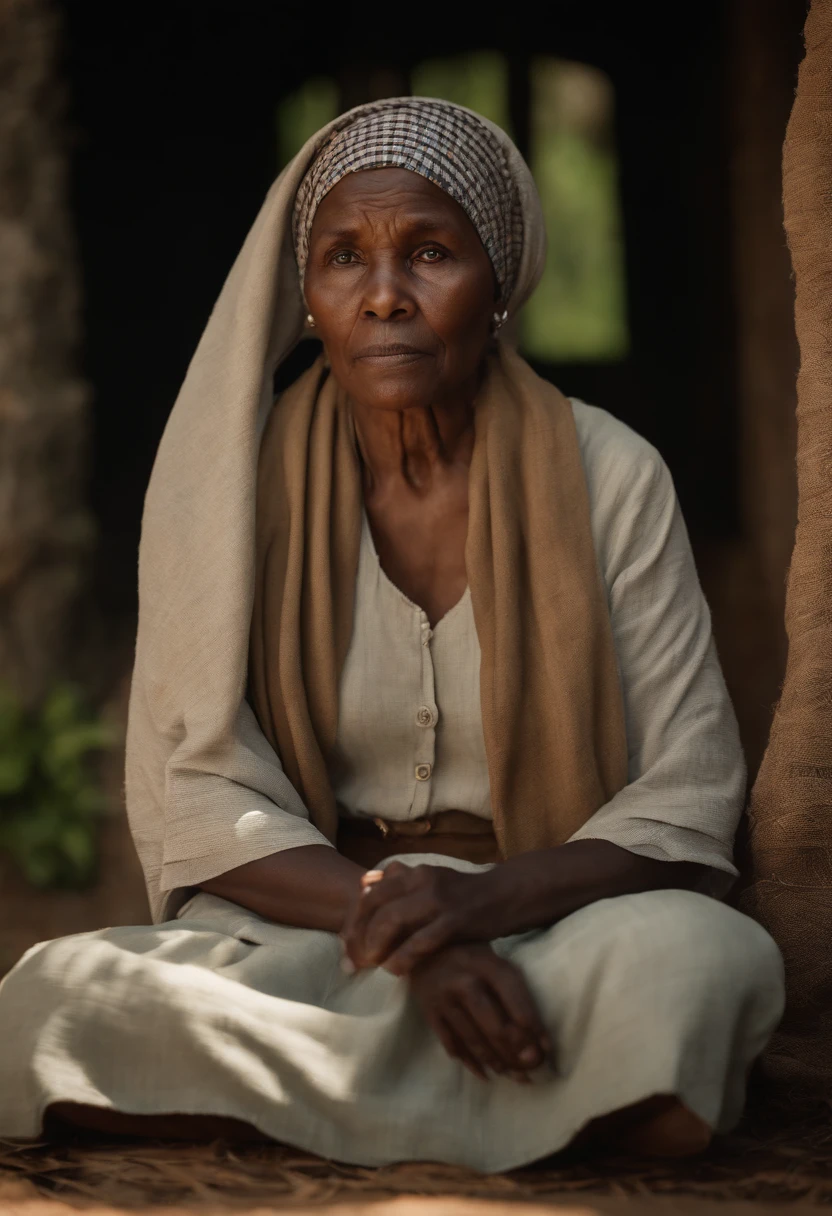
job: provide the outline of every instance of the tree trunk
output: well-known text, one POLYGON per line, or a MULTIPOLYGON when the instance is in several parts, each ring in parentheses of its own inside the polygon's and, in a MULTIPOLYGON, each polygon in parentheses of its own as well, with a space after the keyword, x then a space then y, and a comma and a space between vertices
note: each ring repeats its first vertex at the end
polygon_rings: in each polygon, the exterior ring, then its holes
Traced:
POLYGON ((754 880, 743 896, 742 906, 768 928, 784 952, 787 970, 788 1005, 786 1018, 767 1055, 766 1070, 772 1079, 828 1096, 832 1076, 832 239, 832 0, 813 0, 805 28, 806 54, 799 71, 797 94, 788 125, 783 155, 784 215, 796 286, 795 320, 800 352, 797 416, 798 521, 787 589, 786 626, 789 647, 785 679, 768 746, 751 798, 751 844, 754 880))
POLYGON ((62 671, 70 642, 72 618, 92 548, 94 527, 84 504, 88 439, 88 398, 74 368, 79 324, 79 299, 74 250, 67 206, 64 100, 57 77, 58 19, 49 0, 0 0, 0 682, 8 682, 32 704, 62 671))

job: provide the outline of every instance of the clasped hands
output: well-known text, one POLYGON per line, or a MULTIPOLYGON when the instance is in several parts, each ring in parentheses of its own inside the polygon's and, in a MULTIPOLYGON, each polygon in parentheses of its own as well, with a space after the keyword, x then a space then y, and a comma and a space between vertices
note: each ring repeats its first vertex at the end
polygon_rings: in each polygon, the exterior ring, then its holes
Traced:
POLYGON ((391 862, 383 871, 371 870, 362 875, 359 894, 346 918, 341 933, 348 969, 380 967, 408 980, 422 1011, 447 1051, 479 1077, 487 1080, 488 1070, 528 1083, 529 1072, 551 1057, 551 1044, 521 969, 494 953, 489 942, 510 932, 497 870, 464 874, 449 867, 391 862))

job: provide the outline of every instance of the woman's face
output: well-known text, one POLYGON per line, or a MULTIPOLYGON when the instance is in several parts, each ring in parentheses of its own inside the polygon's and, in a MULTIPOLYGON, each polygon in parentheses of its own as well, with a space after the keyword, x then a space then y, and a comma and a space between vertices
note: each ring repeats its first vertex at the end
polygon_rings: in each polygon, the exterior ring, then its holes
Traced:
POLYGON ((491 321, 496 305, 496 281, 491 264, 474 226, 460 206, 432 182, 406 169, 386 168, 347 174, 323 199, 314 215, 304 284, 306 300, 340 386, 357 402, 370 407, 398 410, 452 405, 472 396, 491 334, 491 321))

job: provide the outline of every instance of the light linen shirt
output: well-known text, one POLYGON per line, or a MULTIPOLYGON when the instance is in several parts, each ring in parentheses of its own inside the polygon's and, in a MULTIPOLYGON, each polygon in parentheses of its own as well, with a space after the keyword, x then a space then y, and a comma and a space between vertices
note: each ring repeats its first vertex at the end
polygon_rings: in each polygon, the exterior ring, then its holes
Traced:
MULTIPOLYGON (((571 399, 590 499, 592 535, 607 594, 624 699, 628 749, 628 785, 595 813, 571 839, 604 839, 649 858, 696 862, 709 868, 700 889, 723 895, 737 873, 732 861, 733 840, 743 803, 746 775, 737 725, 716 654, 710 619, 669 471, 655 448, 608 412, 571 399)), ((364 512, 358 568, 353 631, 339 689, 339 725, 328 771, 341 814, 405 820, 453 808, 490 819, 492 815, 480 703, 480 653, 469 589, 432 629, 425 612, 400 591, 382 570, 364 512)), ((308 820, 286 813, 276 849, 325 841, 308 820)))

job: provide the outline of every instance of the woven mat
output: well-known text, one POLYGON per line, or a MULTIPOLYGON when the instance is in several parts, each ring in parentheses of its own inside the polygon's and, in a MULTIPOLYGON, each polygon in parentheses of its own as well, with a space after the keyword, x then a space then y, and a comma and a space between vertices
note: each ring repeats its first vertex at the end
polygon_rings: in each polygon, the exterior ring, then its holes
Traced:
POLYGON ((170 1211, 228 1212, 261 1210, 288 1213, 323 1207, 341 1216, 367 1210, 376 1214, 499 1212, 518 1209, 526 1216, 556 1204, 582 1214, 616 1211, 624 1199, 629 1211, 654 1204, 631 1201, 674 1197, 674 1203, 660 1205, 662 1210, 689 1213, 718 1200, 724 1213, 732 1202, 751 1201, 761 1206, 799 1200, 808 1205, 832 1205, 832 1112, 826 1108, 798 1121, 785 1115, 721 1140, 704 1157, 676 1163, 561 1157, 505 1174, 483 1176, 457 1167, 419 1163, 372 1169, 338 1164, 280 1145, 178 1144, 115 1139, 82 1145, 0 1143, 0 1213, 20 1212, 30 1216, 62 1209, 65 1203, 85 1209, 131 1211, 150 1208, 158 1216, 170 1211))

